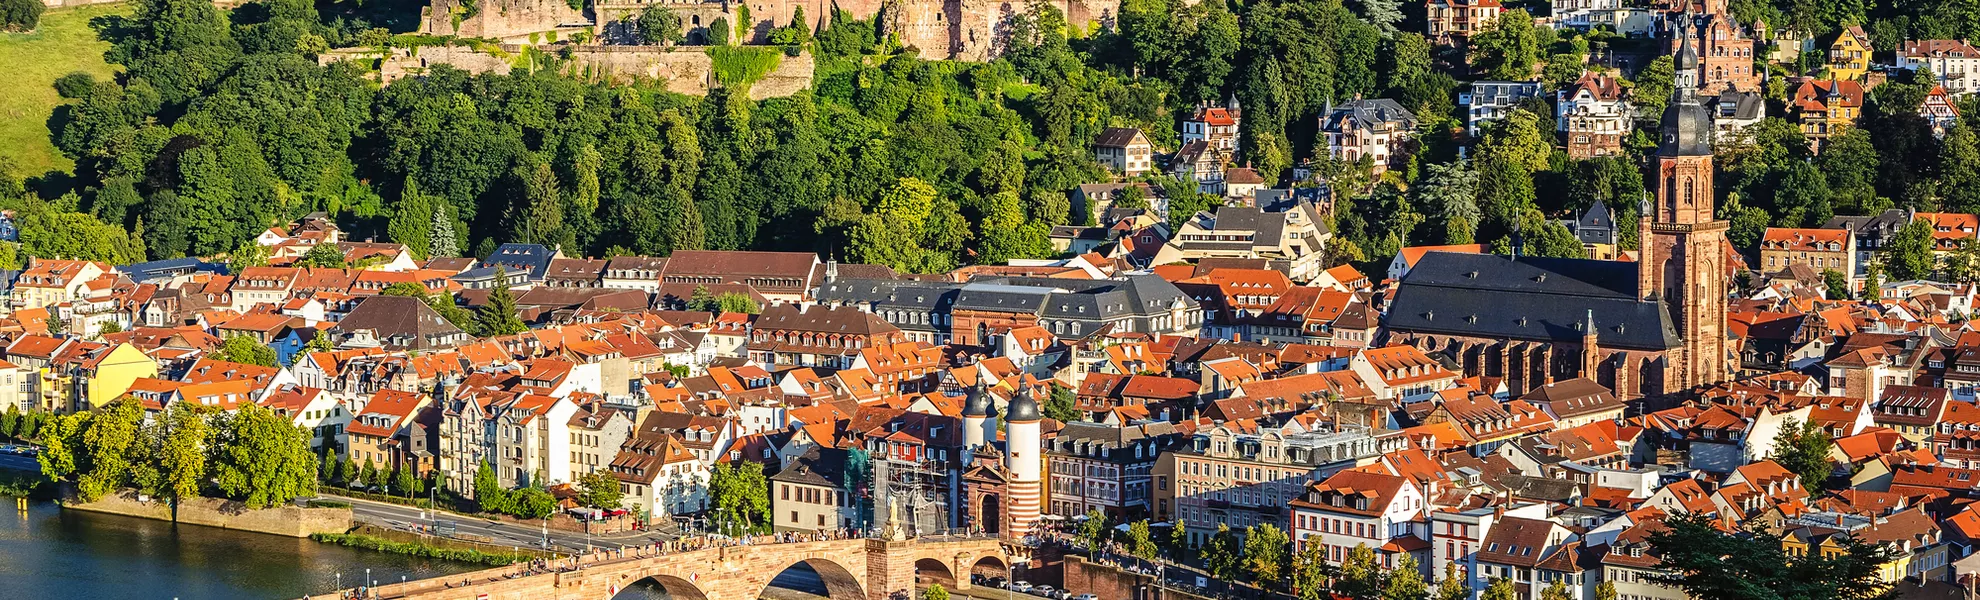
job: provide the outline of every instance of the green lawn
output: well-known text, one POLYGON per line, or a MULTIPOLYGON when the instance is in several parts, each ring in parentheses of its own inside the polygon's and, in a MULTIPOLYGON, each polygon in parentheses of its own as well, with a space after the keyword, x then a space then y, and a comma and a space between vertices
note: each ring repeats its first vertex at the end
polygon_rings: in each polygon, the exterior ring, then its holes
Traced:
POLYGON ((40 27, 33 33, 0 33, 0 65, 4 65, 4 74, 0 74, 0 156, 11 158, 26 174, 38 174, 51 170, 67 170, 73 167, 72 161, 60 154, 50 142, 46 123, 55 108, 64 101, 52 89, 52 83, 61 76, 74 71, 85 71, 105 80, 117 70, 103 61, 103 54, 110 46, 100 40, 88 24, 93 17, 114 14, 128 14, 130 9, 124 4, 108 4, 47 11, 41 19, 40 27))

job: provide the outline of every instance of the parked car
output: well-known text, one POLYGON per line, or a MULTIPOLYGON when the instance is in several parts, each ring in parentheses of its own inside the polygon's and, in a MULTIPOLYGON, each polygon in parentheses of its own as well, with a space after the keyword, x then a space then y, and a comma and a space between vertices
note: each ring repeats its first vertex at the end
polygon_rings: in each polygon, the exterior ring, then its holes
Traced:
POLYGON ((1047 598, 1055 598, 1056 589, 1052 586, 1048 585, 1040 585, 1033 588, 1029 592, 1031 594, 1047 598))
POLYGON ((1099 600, 1098 596, 1094 594, 1082 594, 1077 596, 1073 596, 1071 600, 1099 600))
POLYGON ((1022 593, 1029 593, 1033 588, 1032 584, 1021 580, 1011 582, 1007 589, 1022 593))

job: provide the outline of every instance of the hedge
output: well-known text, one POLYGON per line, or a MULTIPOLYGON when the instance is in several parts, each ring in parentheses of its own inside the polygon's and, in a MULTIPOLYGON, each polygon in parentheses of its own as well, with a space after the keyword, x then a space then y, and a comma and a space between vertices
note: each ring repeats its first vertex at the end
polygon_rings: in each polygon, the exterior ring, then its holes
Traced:
POLYGON ((309 536, 315 541, 391 553, 422 557, 499 566, 530 560, 530 555, 516 553, 493 553, 467 549, 444 548, 421 543, 397 542, 370 536, 350 534, 316 533, 309 536))

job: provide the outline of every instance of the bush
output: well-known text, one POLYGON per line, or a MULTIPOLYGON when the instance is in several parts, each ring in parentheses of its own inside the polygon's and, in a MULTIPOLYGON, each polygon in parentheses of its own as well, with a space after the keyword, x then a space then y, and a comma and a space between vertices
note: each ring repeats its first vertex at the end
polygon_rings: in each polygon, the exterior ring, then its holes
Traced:
POLYGON ((732 27, 726 17, 717 17, 707 26, 706 41, 710 46, 727 46, 730 38, 732 27))
POLYGON ((58 78, 53 85, 59 96, 65 99, 77 99, 82 98, 95 88, 96 82, 93 76, 86 72, 76 71, 58 78))
POLYGON ((24 32, 36 29, 45 7, 40 0, 0 0, 0 31, 17 31, 24 32))
POLYGON ((320 542, 413 556, 500 566, 530 560, 530 556, 518 553, 494 553, 475 550, 447 548, 418 543, 397 542, 364 535, 318 533, 310 535, 311 539, 320 542))
POLYGON ((716 79, 725 87, 748 84, 759 80, 778 67, 782 58, 776 50, 756 47, 726 46, 717 46, 708 49, 716 79))
POLYGON ((402 497, 351 490, 328 486, 320 486, 318 492, 326 494, 381 502, 432 510, 432 504, 428 502, 426 498, 414 498, 410 499, 402 497))

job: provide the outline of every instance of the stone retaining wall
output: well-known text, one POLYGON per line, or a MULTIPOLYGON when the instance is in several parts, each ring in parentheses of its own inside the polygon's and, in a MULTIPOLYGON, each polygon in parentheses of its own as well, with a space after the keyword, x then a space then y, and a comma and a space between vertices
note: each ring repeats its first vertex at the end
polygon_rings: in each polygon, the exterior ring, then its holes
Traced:
MULTIPOLYGON (((712 61, 703 47, 678 47, 579 46, 571 48, 571 74, 586 78, 623 83, 641 80, 663 82, 669 92, 704 97, 717 85, 712 74, 712 61)), ((319 56, 319 62, 326 64, 341 60, 375 61, 381 82, 389 83, 403 77, 420 75, 436 65, 446 64, 472 73, 507 72, 521 55, 522 47, 506 44, 483 51, 463 45, 425 46, 407 49, 395 49, 383 61, 370 49, 341 49, 319 56)), ((775 70, 750 86, 750 96, 756 100, 789 96, 811 86, 816 63, 809 52, 796 56, 784 56, 775 70)))
MULTIPOLYGON (((314 533, 344 533, 352 527, 352 510, 348 508, 304 508, 292 506, 255 510, 246 509, 245 504, 237 501, 208 498, 197 498, 180 502, 177 522, 189 524, 294 537, 306 537, 314 533)), ((72 498, 63 502, 63 508, 168 521, 173 520, 171 504, 161 500, 141 501, 135 490, 125 490, 90 503, 76 503, 72 498)))

